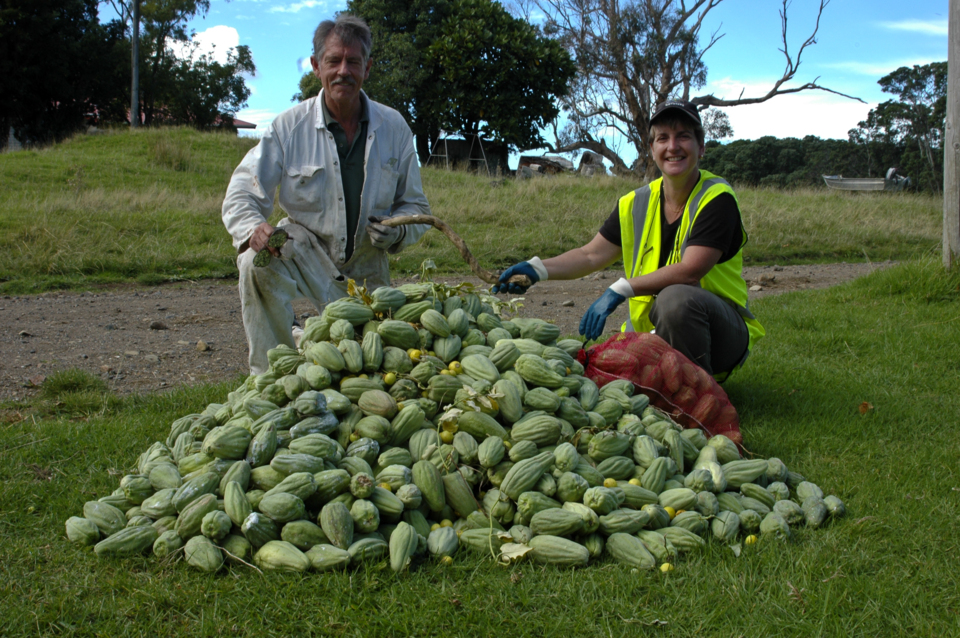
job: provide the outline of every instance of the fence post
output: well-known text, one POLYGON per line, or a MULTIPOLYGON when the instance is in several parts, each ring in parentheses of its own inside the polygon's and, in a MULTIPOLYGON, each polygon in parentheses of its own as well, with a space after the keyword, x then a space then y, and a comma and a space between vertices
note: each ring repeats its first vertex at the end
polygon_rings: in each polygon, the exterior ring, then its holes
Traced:
POLYGON ((131 128, 137 128, 140 123, 139 96, 139 37, 140 15, 140 0, 132 0, 132 36, 131 43, 132 47, 131 56, 131 93, 130 124, 131 128))
POLYGON ((949 268, 960 258, 960 0, 950 0, 949 4, 947 113, 946 114, 944 148, 943 257, 944 267, 949 268))

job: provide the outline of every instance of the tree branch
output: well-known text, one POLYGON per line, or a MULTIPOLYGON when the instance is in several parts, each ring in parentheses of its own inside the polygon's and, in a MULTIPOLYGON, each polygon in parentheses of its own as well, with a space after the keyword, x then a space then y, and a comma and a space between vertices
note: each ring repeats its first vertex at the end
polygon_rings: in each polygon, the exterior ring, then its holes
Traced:
MULTIPOLYGON (((650 157, 648 123, 653 105, 664 100, 681 96, 686 99, 702 88, 706 80, 705 55, 724 36, 718 27, 701 46, 698 40, 707 15, 725 0, 528 0, 546 14, 551 29, 577 61, 579 74, 570 92, 562 101, 571 121, 563 136, 563 145, 557 137, 552 152, 566 152, 585 149, 595 152, 614 163, 614 170, 632 172, 650 179, 655 178, 655 166, 650 157), (631 146, 638 159, 630 169, 598 133, 605 129, 620 133, 612 140, 631 146)), ((808 90, 819 90, 863 102, 858 98, 818 84, 819 78, 796 87, 786 88, 796 76, 804 50, 815 43, 823 11, 832 0, 820 0, 814 28, 793 53, 788 42, 788 0, 782 0, 780 8, 782 47, 778 49, 785 57, 784 71, 764 95, 746 98, 744 92, 732 100, 711 95, 695 96, 691 101, 703 107, 724 107, 765 102, 776 96, 808 90)))
POLYGON ((130 19, 132 11, 129 5, 123 0, 109 0, 110 4, 119 15, 122 24, 126 25, 130 19))
POLYGON ((703 106, 724 107, 742 105, 762 103, 777 96, 808 90, 819 90, 834 94, 866 104, 868 103, 858 97, 849 95, 829 88, 818 85, 814 81, 798 87, 784 89, 774 88, 765 95, 757 98, 739 98, 735 100, 726 100, 715 97, 711 94, 694 98, 690 101, 699 106, 703 106))
POLYGON ((819 77, 798 87, 786 89, 781 88, 784 84, 794 78, 799 68, 803 51, 809 46, 816 43, 816 37, 823 11, 829 4, 831 0, 820 0, 818 11, 813 30, 800 47, 795 60, 789 53, 788 34, 788 20, 787 16, 788 0, 782 0, 782 7, 780 11, 781 23, 781 33, 783 46, 780 50, 786 58, 786 65, 782 77, 776 81, 771 89, 763 96, 755 98, 742 98, 743 92, 737 100, 726 100, 718 98, 711 94, 695 98, 691 101, 698 105, 722 107, 750 104, 762 103, 776 96, 808 90, 820 90, 831 93, 866 104, 861 98, 840 92, 817 84, 819 77))

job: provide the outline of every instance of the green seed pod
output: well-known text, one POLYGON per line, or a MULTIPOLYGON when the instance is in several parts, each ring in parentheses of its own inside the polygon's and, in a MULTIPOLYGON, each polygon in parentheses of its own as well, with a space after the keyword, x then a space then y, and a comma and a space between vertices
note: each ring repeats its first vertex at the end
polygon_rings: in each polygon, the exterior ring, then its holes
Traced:
POLYGON ((362 499, 367 499, 372 494, 376 484, 372 476, 365 472, 359 472, 350 479, 350 492, 355 498, 362 499))
POLYGON ((235 534, 227 536, 222 542, 221 547, 228 561, 235 563, 242 561, 249 562, 252 556, 252 545, 245 537, 235 534))
POLYGON ((184 543, 178 534, 173 530, 167 530, 158 536, 153 545, 153 554, 159 558, 163 558, 175 552, 183 547, 184 543))
POLYGON ((201 524, 201 533, 208 538, 214 541, 218 541, 226 537, 232 527, 233 523, 229 516, 224 511, 216 510, 206 514, 203 518, 201 524))
POLYGON ((185 558, 187 563, 191 566, 201 571, 212 573, 218 571, 223 564, 224 560, 221 550, 214 546, 212 542, 204 536, 199 535, 191 538, 187 541, 184 547, 185 558))
POLYGON ((773 537, 782 540, 787 540, 790 536, 790 529, 786 520, 783 516, 776 512, 771 512, 764 517, 760 527, 760 532, 762 537, 773 537))
POLYGON ((69 540, 74 543, 84 546, 91 546, 96 544, 100 538, 100 533, 95 523, 85 518, 73 516, 66 521, 66 532, 69 540))
POLYGON ((364 499, 357 499, 352 505, 350 509, 350 514, 353 519, 355 531, 359 533, 370 533, 376 531, 380 524, 380 514, 378 509, 371 501, 364 499))
POLYGON ((743 509, 738 514, 740 521, 740 527, 744 533, 751 534, 758 532, 763 519, 761 515, 754 510, 750 509, 743 509))
POLYGON ((282 541, 270 541, 260 548, 254 557, 254 564, 264 570, 303 572, 310 568, 311 562, 301 551, 288 542, 282 541))

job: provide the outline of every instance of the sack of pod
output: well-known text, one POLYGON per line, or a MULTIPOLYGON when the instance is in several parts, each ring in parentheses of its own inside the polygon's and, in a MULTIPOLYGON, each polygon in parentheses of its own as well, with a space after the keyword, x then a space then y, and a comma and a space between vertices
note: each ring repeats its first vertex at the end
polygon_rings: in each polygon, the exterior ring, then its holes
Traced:
POLYGON ((643 332, 626 332, 613 335, 605 342, 595 345, 578 355, 585 366, 584 375, 601 387, 612 381, 627 380, 648 397, 652 405, 670 414, 686 428, 702 428, 710 435, 723 434, 738 444, 742 442, 737 412, 723 389, 716 380, 656 335, 643 332))

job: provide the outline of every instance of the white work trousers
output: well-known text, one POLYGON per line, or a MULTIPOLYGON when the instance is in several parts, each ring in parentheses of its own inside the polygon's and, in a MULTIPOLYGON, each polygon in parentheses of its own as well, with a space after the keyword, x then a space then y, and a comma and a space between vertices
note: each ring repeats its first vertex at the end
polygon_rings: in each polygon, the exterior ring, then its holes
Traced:
POLYGON ((346 295, 347 281, 312 232, 286 218, 278 224, 288 232, 288 239, 281 251, 281 258, 272 258, 268 267, 254 267, 253 262, 256 252, 250 248, 238 256, 239 282, 243 322, 248 343, 250 373, 261 374, 269 369, 267 351, 280 344, 295 347, 291 331, 295 317, 292 302, 299 299, 308 299, 318 311, 326 304, 346 295))

